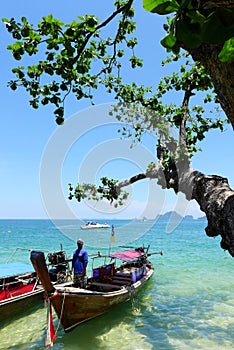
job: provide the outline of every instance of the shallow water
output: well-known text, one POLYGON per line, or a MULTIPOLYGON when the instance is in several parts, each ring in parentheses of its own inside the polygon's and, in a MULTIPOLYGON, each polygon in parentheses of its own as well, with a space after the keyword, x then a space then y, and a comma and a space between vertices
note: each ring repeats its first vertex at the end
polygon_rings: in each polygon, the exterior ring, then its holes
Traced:
MULTIPOLYGON (((206 221, 184 221, 170 234, 166 233, 166 222, 161 222, 154 225, 142 222, 134 223, 134 226, 126 225, 126 221, 115 221, 116 233, 116 245, 122 243, 123 231, 129 239, 133 227, 139 243, 151 244, 151 251, 158 251, 163 250, 163 257, 157 254, 150 256, 155 266, 155 274, 148 284, 132 301, 119 306, 108 313, 81 325, 71 332, 67 334, 59 327, 53 349, 108 350, 146 350, 157 349, 162 350, 179 349, 183 350, 208 349, 231 350, 234 346, 234 334, 233 259, 219 247, 219 238, 212 239, 205 236, 204 230, 206 221), (145 232, 144 236, 140 237, 139 231, 145 232)), ((91 253, 95 253, 102 243, 95 247, 94 242, 99 233, 85 233, 80 231, 78 225, 64 222, 56 227, 48 220, 13 221, 3 220, 0 224, 0 247, 2 252, 0 262, 5 262, 16 247, 23 247, 28 248, 58 250, 61 242, 66 251, 71 255, 75 247, 75 243, 72 239, 82 236, 85 240, 87 250, 91 253)), ((46 310, 42 304, 34 310, 26 310, 20 318, 8 320, 0 326, 0 349, 45 349, 46 310)), ((17 261, 29 262, 29 251, 17 251, 12 260, 17 261)), ((106 251, 109 243, 103 243, 102 251, 106 251)), ((111 234, 102 232, 103 240, 111 234)), ((55 328, 59 321, 54 317, 55 328)), ((128 239, 124 238, 124 245, 128 239)), ((111 248, 117 250, 115 246, 111 248)))

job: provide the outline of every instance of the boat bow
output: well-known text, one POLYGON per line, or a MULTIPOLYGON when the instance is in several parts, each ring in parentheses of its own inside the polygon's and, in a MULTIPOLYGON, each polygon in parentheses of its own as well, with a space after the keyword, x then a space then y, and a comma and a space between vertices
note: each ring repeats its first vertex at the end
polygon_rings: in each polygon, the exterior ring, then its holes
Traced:
POLYGON ((52 293, 56 290, 51 282, 51 281, 46 263, 45 257, 43 252, 37 251, 32 251, 31 254, 30 259, 35 270, 42 284, 45 291, 50 294, 51 293, 52 293))

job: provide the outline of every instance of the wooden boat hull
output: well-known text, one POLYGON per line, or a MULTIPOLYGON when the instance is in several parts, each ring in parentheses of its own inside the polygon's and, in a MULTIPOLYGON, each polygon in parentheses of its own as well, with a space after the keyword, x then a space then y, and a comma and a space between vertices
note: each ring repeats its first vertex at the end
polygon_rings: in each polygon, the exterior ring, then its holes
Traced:
POLYGON ((146 276, 146 277, 132 285, 127 287, 122 287, 122 289, 111 292, 99 292, 84 290, 77 288, 65 288, 64 291, 57 290, 55 294, 50 299, 56 313, 66 333, 69 332, 79 324, 103 314, 114 307, 127 301, 130 300, 134 293, 138 292, 143 285, 152 275, 153 271, 146 276))
POLYGON ((0 301, 0 322, 1 322, 11 317, 19 314, 31 308, 36 305, 36 303, 40 304, 40 301, 42 306, 43 304, 43 299, 44 291, 43 287, 37 287, 39 288, 31 292, 25 293, 25 294, 10 298, 3 301, 0 301))
POLYGON ((41 252, 31 251, 31 261, 38 276, 58 317, 59 321, 64 328, 65 332, 69 332, 79 324, 98 316, 106 312, 112 308, 129 300, 150 279, 154 272, 154 268, 151 262, 147 261, 147 256, 142 251, 126 251, 110 255, 111 259, 115 258, 122 259, 125 263, 116 267, 114 262, 108 264, 99 266, 97 269, 93 269, 93 274, 88 280, 86 289, 74 287, 73 282, 68 282, 52 285, 49 276, 47 267, 45 261, 44 254, 41 252), (96 272, 100 273, 97 277, 96 272), (133 259, 132 263, 129 259, 133 259))
POLYGON ((8 318, 16 315, 22 312, 27 310, 33 306, 38 302, 41 301, 41 305, 43 305, 43 300, 44 290, 42 286, 38 284, 38 280, 36 276, 35 272, 29 272, 27 273, 21 274, 3 277, 0 278, 0 322, 8 318))

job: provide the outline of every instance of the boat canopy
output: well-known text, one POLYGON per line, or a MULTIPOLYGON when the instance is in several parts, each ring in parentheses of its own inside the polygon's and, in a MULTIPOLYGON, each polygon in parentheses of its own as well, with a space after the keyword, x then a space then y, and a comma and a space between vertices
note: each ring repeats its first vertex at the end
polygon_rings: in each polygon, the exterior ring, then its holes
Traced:
POLYGON ((125 250, 127 251, 116 252, 110 255, 111 258, 115 258, 119 259, 123 261, 129 261, 140 257, 144 255, 144 252, 137 251, 133 250, 125 250))
POLYGON ((20 262, 15 262, 13 263, 6 263, 0 264, 0 278, 13 276, 15 275, 22 274, 30 272, 33 272, 33 268, 31 264, 24 263, 20 262))

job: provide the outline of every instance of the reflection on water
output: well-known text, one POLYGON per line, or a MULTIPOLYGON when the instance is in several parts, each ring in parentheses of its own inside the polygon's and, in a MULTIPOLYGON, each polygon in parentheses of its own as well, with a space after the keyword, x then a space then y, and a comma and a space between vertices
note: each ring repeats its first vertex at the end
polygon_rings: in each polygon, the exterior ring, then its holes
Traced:
MULTIPOLYGON (((135 315, 133 315, 134 311, 132 308, 131 302, 129 302, 119 306, 106 314, 99 317, 89 322, 83 324, 76 329, 70 334, 66 334, 64 338, 63 337, 64 348, 74 350, 78 348, 81 350, 112 349, 120 350, 129 349, 129 350, 144 349, 149 350, 154 348, 145 334, 141 332, 141 328, 140 324, 135 324, 135 315)), ((140 315, 138 309, 138 317, 140 315)))
MULTIPOLYGON (((233 349, 234 320, 233 316, 234 306, 234 298, 225 298, 225 290, 223 295, 215 296, 221 301, 214 303, 212 294, 208 295, 203 290, 194 295, 193 288, 182 294, 183 284, 177 291, 175 283, 167 284, 168 291, 161 289, 161 285, 157 285, 157 276, 154 276, 145 289, 134 296, 134 300, 118 306, 107 313, 81 325, 66 335, 63 330, 59 327, 53 349, 78 350, 155 350, 172 350, 176 349, 183 350, 206 350, 210 349, 219 350, 229 350, 233 349)), ((0 333, 0 349, 9 350, 45 349, 46 308, 37 308, 30 314, 14 320, 2 327, 0 333)), ((55 329, 58 324, 58 320, 54 314, 55 329)))
POLYGON ((46 315, 46 309, 40 306, 36 306, 36 307, 29 310, 25 310, 25 312, 19 316, 14 318, 8 319, 4 322, 1 323, 0 338, 0 349, 5 350, 9 349, 13 350, 18 349, 37 349, 44 348, 44 335, 46 315))
MULTIPOLYGON (((57 340, 55 341, 53 349, 66 349, 70 350, 75 349, 83 350, 110 349, 147 349, 153 349, 152 344, 150 344, 145 335, 140 333, 140 326, 136 327, 133 316, 134 310, 130 301, 101 316, 96 318, 89 322, 82 324, 70 333, 65 334, 61 327, 57 333, 57 340)), ((31 314, 22 316, 5 323, 1 328, 0 335, 1 338, 0 349, 4 350, 27 349, 45 349, 46 308, 40 308, 33 310, 31 314)), ((56 329, 58 322, 54 316, 54 324, 56 329)), ((140 316, 140 311, 138 308, 136 316, 140 316)))

